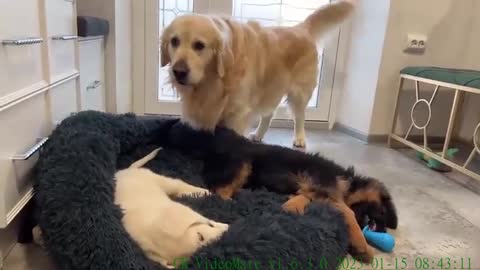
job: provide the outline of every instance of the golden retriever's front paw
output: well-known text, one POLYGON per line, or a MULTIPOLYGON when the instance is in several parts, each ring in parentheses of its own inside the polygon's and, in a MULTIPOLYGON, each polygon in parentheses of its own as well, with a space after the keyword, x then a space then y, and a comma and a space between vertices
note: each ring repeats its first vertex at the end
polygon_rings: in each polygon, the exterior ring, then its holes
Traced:
POLYGON ((306 142, 304 137, 297 137, 299 138, 295 138, 293 142, 293 146, 299 148, 305 148, 306 146, 306 142))
POLYGON ((250 133, 248 137, 251 141, 256 142, 262 142, 263 138, 256 133, 257 132, 253 132, 251 133, 250 133))

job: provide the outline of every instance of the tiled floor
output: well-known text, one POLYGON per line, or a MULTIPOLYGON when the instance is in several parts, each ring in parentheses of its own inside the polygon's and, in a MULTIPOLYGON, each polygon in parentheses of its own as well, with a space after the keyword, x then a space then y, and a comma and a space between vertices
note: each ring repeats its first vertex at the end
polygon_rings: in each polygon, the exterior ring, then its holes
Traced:
MULTIPOLYGON (((325 155, 343 164, 354 165, 359 172, 381 179, 390 188, 398 208, 400 222, 398 230, 392 233, 396 236, 396 246, 393 254, 385 254, 378 252, 377 265, 372 267, 346 266, 341 267, 358 270, 368 268, 383 270, 390 269, 398 270, 409 269, 463 269, 469 269, 480 269, 480 196, 458 184, 445 176, 429 169, 406 154, 381 146, 366 144, 343 134, 325 131, 309 131, 308 136, 308 150, 320 151, 325 155)), ((43 251, 34 246, 26 245, 18 245, 9 255, 4 266, 4 270, 54 270, 43 251)), ((269 131, 266 141, 287 145, 291 144, 291 130, 276 129, 269 131)))

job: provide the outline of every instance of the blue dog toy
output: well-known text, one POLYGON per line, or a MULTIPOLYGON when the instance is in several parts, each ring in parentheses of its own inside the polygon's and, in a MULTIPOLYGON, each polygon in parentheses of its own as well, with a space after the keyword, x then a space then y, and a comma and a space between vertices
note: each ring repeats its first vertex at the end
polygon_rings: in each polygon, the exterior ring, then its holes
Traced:
POLYGON ((363 228, 363 233, 366 239, 370 244, 384 252, 388 253, 392 251, 395 245, 395 242, 394 237, 390 234, 386 232, 376 232, 370 229, 368 225, 363 228))

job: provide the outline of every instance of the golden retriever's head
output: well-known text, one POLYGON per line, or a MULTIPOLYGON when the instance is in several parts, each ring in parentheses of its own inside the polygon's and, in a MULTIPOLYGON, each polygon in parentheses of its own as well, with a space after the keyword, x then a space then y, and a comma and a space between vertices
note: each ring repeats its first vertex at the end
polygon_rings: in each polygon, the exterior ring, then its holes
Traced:
POLYGON ((161 65, 162 67, 170 63, 169 73, 173 83, 178 85, 193 86, 203 81, 206 77, 211 76, 222 78, 225 73, 225 63, 231 55, 228 44, 228 28, 223 20, 200 15, 184 15, 176 18, 164 31, 161 38, 161 65))

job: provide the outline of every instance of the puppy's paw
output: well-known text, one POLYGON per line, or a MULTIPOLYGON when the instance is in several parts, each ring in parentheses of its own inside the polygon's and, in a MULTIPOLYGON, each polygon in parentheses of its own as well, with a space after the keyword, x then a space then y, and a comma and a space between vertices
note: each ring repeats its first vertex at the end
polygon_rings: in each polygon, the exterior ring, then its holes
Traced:
POLYGON ((304 137, 298 137, 294 139, 293 144, 294 147, 300 148, 304 149, 306 146, 306 141, 304 137))
POLYGON ((215 227, 225 231, 228 230, 229 226, 229 224, 219 222, 211 221, 210 221, 215 227))
POLYGON ((172 269, 176 269, 176 267, 174 265, 168 264, 163 266, 167 267, 165 268, 172 269))
POLYGON ((158 258, 158 260, 162 266, 163 266, 168 269, 175 269, 176 267, 175 263, 171 264, 173 263, 167 262, 169 261, 163 258, 158 258))
POLYGON ((36 244, 43 248, 44 247, 44 243, 43 239, 42 232, 39 226, 37 225, 32 229, 33 241, 36 244))
POLYGON ((212 193, 209 190, 201 188, 197 188, 195 187, 183 193, 184 195, 191 196, 202 197, 210 195, 212 193))
POLYGON ((253 132, 249 134, 248 137, 251 141, 259 143, 262 142, 263 138, 264 137, 259 136, 256 132, 253 132))
POLYGON ((310 202, 310 200, 304 196, 300 195, 299 195, 292 197, 286 202, 282 205, 282 209, 287 212, 292 213, 303 215, 305 211, 305 209, 310 202))
POLYGON ((357 260, 367 264, 372 263, 375 253, 374 249, 371 246, 367 245, 366 249, 365 249, 362 251, 356 250, 352 248, 351 247, 350 253, 354 259, 355 258, 357 260))
POLYGON ((227 201, 232 201, 233 199, 232 200, 232 195, 227 194, 223 193, 219 193, 217 194, 222 200, 227 201))
POLYGON ((200 189, 198 190, 194 193, 198 196, 204 197, 205 196, 211 195, 211 192, 209 190, 205 189, 200 189))
POLYGON ((232 200, 232 198, 234 194, 233 190, 229 187, 220 187, 215 190, 215 193, 222 199, 226 201, 232 200))

